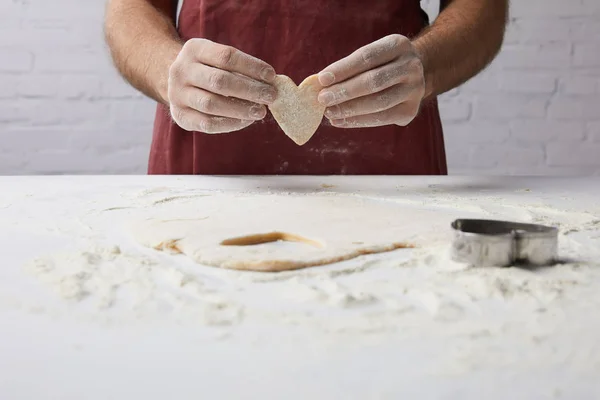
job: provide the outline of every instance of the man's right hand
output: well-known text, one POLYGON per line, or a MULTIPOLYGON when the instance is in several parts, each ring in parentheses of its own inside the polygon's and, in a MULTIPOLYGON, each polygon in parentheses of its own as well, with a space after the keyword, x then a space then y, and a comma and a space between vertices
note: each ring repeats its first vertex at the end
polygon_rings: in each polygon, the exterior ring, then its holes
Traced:
POLYGON ((267 63, 231 47, 215 43, 206 39, 192 39, 187 41, 169 69, 168 96, 172 118, 179 126, 188 131, 195 131, 212 134, 230 132, 240 130, 265 117, 267 111, 265 105, 271 104, 276 98, 277 92, 274 86, 270 85, 276 75, 275 70, 267 63))

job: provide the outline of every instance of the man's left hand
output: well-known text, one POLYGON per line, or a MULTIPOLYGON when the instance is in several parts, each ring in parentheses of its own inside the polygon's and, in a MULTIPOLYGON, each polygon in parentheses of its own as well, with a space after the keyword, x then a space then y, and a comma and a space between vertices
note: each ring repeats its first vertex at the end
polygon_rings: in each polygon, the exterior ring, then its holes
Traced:
POLYGON ((395 34, 380 39, 357 50, 345 58, 332 64, 319 73, 319 81, 323 87, 317 99, 326 107, 325 115, 334 127, 347 128, 356 128, 395 125, 406 126, 416 117, 425 92, 425 82, 422 62, 410 40, 402 35, 395 34))

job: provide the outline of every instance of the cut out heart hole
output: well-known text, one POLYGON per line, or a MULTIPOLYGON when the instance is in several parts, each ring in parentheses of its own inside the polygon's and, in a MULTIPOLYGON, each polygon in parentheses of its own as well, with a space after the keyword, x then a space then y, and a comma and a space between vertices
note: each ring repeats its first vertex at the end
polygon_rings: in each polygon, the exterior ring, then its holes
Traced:
POLYGON ((298 235, 281 232, 272 232, 268 233, 264 233, 244 236, 227 239, 222 241, 220 244, 224 246, 249 246, 282 241, 304 243, 315 247, 322 248, 323 246, 321 243, 298 235))
POLYGON ((293 140, 296 144, 301 145, 305 144, 315 133, 322 121, 324 113, 326 107, 322 105, 318 102, 318 95, 322 87, 319 82, 317 75, 312 75, 308 77, 298 86, 294 83, 292 79, 284 75, 278 75, 275 81, 275 85, 278 91, 278 99, 268 107, 273 116, 285 134, 293 140))

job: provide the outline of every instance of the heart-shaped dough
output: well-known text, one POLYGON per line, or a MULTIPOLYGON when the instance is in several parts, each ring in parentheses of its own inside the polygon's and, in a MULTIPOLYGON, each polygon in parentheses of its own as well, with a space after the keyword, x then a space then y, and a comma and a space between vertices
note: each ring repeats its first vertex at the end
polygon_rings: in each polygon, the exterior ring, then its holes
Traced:
POLYGON ((317 100, 318 95, 322 87, 319 82, 317 75, 312 75, 308 77, 297 87, 292 79, 284 75, 277 75, 274 83, 278 91, 278 97, 276 101, 268 107, 269 109, 283 131, 289 137, 298 145, 303 145, 314 135, 322 120, 324 113, 326 107, 320 104, 317 100))

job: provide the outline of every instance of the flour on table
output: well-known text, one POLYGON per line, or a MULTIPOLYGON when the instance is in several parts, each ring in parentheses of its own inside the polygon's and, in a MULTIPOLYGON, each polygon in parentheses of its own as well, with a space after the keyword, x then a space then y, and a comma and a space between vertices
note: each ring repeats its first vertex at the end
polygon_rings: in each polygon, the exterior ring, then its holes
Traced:
POLYGON ((62 299, 77 304, 86 305, 94 309, 108 312, 116 308, 122 311, 113 317, 135 319, 150 315, 154 316, 165 315, 188 321, 193 320, 210 326, 229 326, 237 324, 243 320, 244 314, 243 306, 207 284, 201 277, 188 273, 184 270, 139 253, 123 252, 119 246, 109 245, 95 245, 83 250, 53 254, 37 258, 26 264, 25 269, 51 288, 62 299))
MULTIPOLYGON (((36 207, 21 207, 27 198, 1 200, 13 206, 2 215, 10 223, 20 222, 22 230, 66 237, 64 252, 44 255, 27 264, 31 284, 43 283, 50 291, 39 290, 36 297, 28 293, 0 292, 0 307, 17 308, 50 316, 57 312, 88 321, 127 325, 168 320, 191 327, 194 332, 214 334, 222 341, 248 334, 251 340, 273 341, 278 328, 288 327, 289 336, 310 337, 313 344, 329 348, 330 342, 355 347, 371 342, 411 339, 445 343, 446 349, 434 355, 440 364, 430 374, 478 373, 489 368, 509 369, 515 374, 534 369, 545 370, 555 366, 568 366, 569 372, 595 376, 600 369, 600 349, 597 345, 600 267, 600 242, 597 237, 600 210, 564 210, 521 203, 521 198, 510 200, 473 193, 472 197, 457 196, 451 191, 421 194, 409 189, 387 194, 385 199, 364 196, 366 192, 299 194, 302 188, 268 189, 261 193, 236 195, 198 189, 194 180, 187 188, 158 188, 141 192, 128 189, 116 195, 99 187, 96 203, 87 203, 77 212, 72 211, 73 203, 58 203, 48 194, 47 204, 53 210, 51 219, 44 203, 35 201, 36 207), (338 224, 356 232, 376 216, 384 214, 387 226, 378 218, 382 233, 406 220, 400 241, 415 244, 416 248, 368 255, 321 267, 272 273, 229 270, 201 265, 185 254, 173 255, 138 245, 140 236, 124 236, 123 221, 139 221, 134 227, 177 224, 189 225, 190 233, 200 236, 204 223, 225 214, 236 218, 214 232, 230 238, 276 230, 318 241, 327 240, 315 228, 338 224), (449 260, 449 221, 456 217, 488 217, 529 222, 535 221, 561 226, 559 254, 572 260, 549 268, 472 268, 449 260), (282 216, 282 206, 308 220, 289 226, 289 216, 282 216), (275 328, 272 335, 252 333, 252 327, 261 324, 275 328), (329 203, 327 216, 314 211, 319 202, 329 203), (265 218, 272 208, 279 219, 265 218), (255 223, 251 226, 244 214, 245 209, 255 223), (397 212, 372 211, 390 207, 397 212)), ((295 256, 307 243, 278 242, 246 247, 260 249, 259 254, 282 260, 280 249, 295 256)), ((181 239, 181 232, 177 235, 146 232, 150 237, 181 239)), ((381 237, 371 233, 370 240, 376 241, 381 237)))
POLYGON ((378 253, 416 246, 430 245, 436 241, 449 240, 449 225, 459 215, 445 210, 427 209, 384 201, 371 200, 354 197, 318 196, 272 196, 250 195, 246 196, 220 195, 195 199, 157 210, 152 218, 134 222, 130 228, 134 239, 144 246, 176 254, 183 253, 199 264, 230 269, 262 271, 282 271, 329 264, 354 258, 364 254, 378 253))

